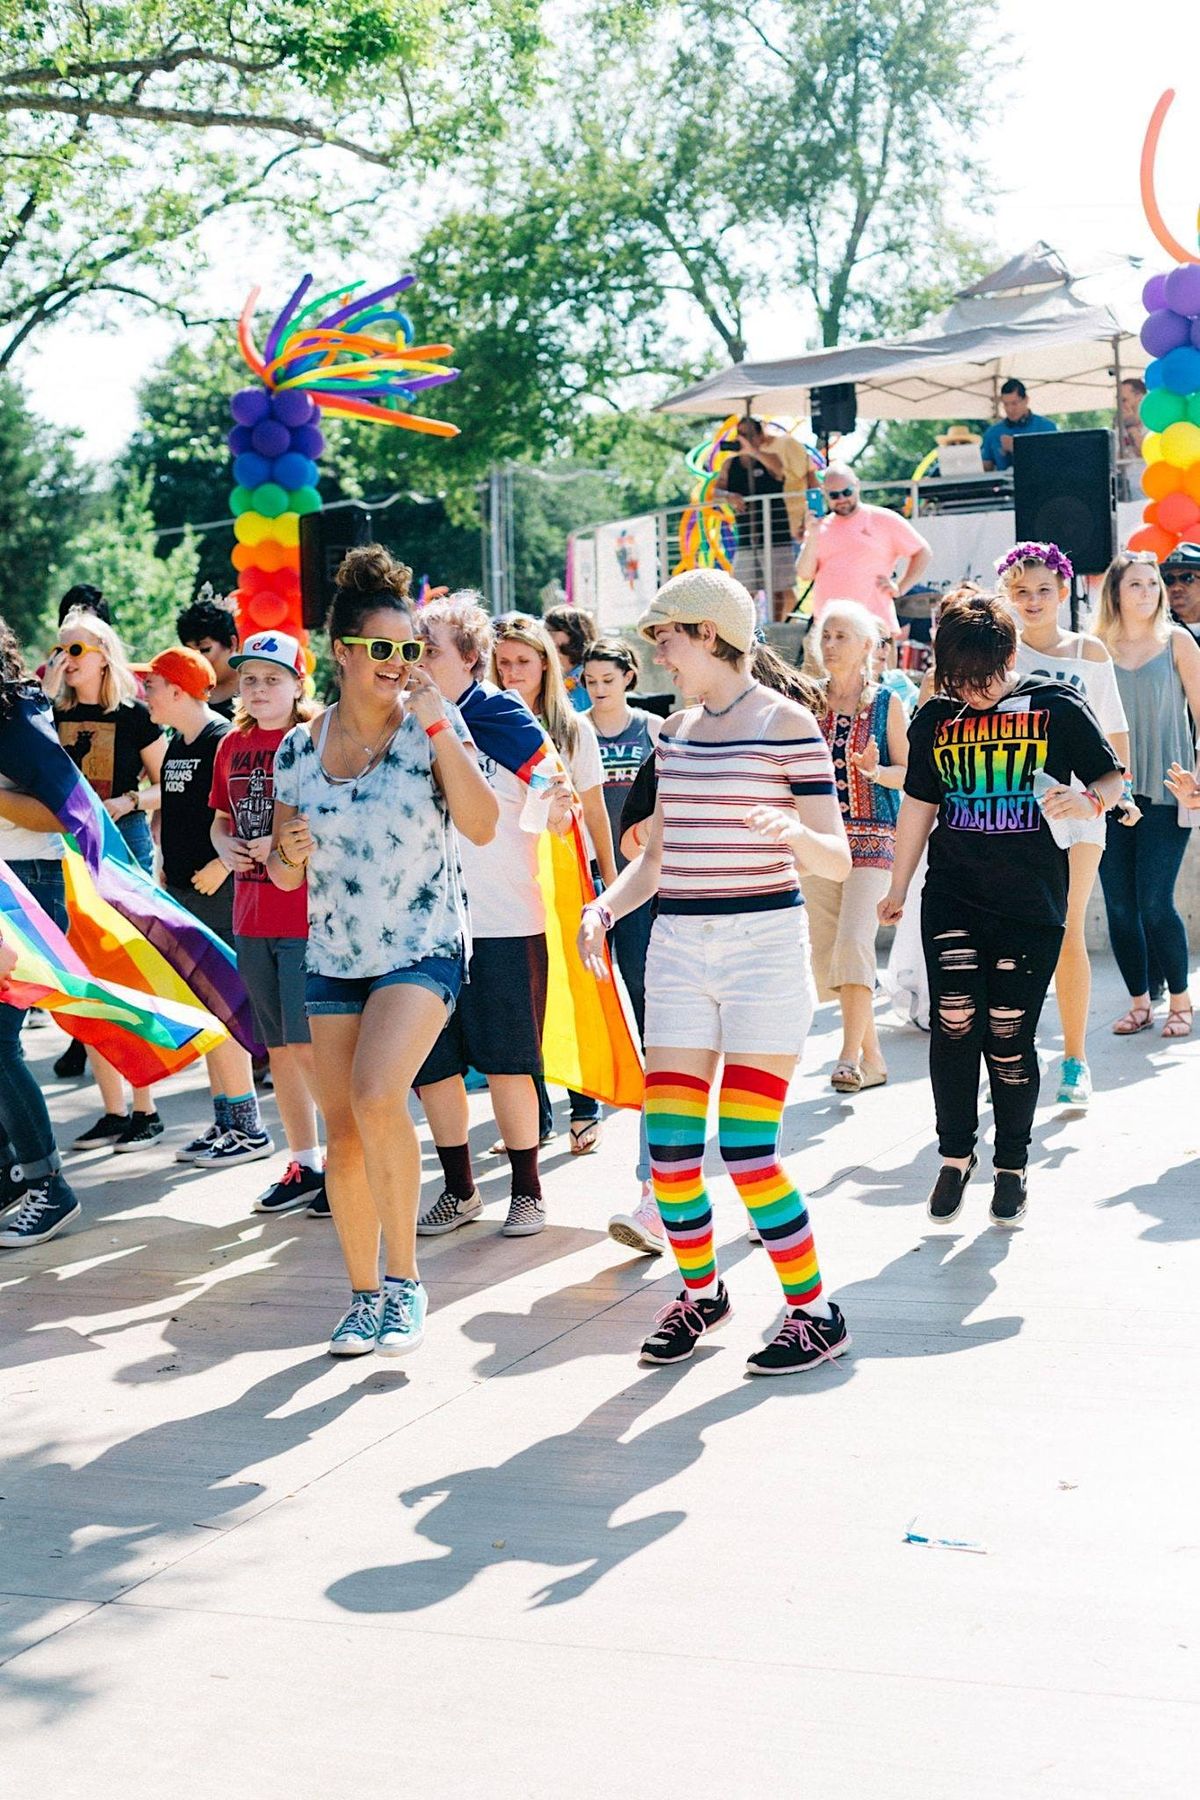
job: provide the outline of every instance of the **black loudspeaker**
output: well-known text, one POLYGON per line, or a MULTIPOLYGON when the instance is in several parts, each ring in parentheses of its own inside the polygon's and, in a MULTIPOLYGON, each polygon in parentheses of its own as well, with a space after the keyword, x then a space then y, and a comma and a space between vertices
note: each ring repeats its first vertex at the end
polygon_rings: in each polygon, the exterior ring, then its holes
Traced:
POLYGON ((1016 540, 1054 543, 1065 552, 1079 575, 1101 574, 1114 556, 1114 490, 1111 435, 1104 429, 1014 435, 1013 460, 1016 540))
POLYGON ((812 430, 816 437, 823 439, 835 434, 847 435, 855 431, 857 419, 855 386, 852 382, 811 389, 810 397, 812 430))
POLYGON ((303 625, 309 631, 322 630, 334 593, 334 575, 348 550, 373 541, 372 520, 369 510, 358 503, 300 515, 300 576, 303 625))

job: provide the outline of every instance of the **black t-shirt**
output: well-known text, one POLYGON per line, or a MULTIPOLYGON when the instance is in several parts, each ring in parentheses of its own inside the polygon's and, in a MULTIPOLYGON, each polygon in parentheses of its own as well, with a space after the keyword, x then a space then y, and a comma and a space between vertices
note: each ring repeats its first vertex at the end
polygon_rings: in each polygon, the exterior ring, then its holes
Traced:
POLYGON ((651 753, 641 764, 625 795, 619 822, 619 836, 623 836, 627 831, 654 815, 657 795, 657 758, 651 753))
POLYGON ((1121 765, 1086 703, 1068 686, 1032 677, 1021 680, 992 708, 978 710, 942 696, 934 696, 917 713, 910 726, 905 794, 939 807, 937 828, 930 837, 927 888, 966 906, 1023 918, 1033 923, 1063 925, 1066 915, 1068 856, 1056 843, 1034 795, 1034 776, 1041 770, 1063 785, 1074 775, 1088 786, 1121 765))
POLYGON ((107 713, 100 705, 76 705, 54 715, 60 741, 102 800, 129 793, 138 786, 144 772, 140 752, 162 736, 161 728, 152 722, 147 706, 141 700, 132 700, 107 713))
MULTIPOLYGON (((784 481, 755 459, 745 460, 739 455, 732 458, 722 472, 724 489, 728 492, 750 500, 768 496, 783 496, 784 481)), ((786 544, 792 540, 785 502, 781 498, 770 502, 771 542, 786 544)), ((753 504, 739 519, 748 520, 752 545, 759 546, 764 541, 762 504, 753 504)))
POLYGON ((166 885, 184 889, 190 886, 193 875, 216 855, 210 836, 213 813, 209 803, 215 757, 219 743, 231 728, 228 720, 212 716, 190 744, 177 734, 170 739, 164 759, 161 776, 161 847, 166 885))

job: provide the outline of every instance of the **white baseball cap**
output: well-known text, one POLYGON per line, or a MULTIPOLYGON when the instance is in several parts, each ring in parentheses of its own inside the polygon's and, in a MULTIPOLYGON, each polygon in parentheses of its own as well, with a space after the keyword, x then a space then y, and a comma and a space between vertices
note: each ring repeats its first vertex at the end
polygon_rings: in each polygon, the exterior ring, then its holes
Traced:
POLYGON ((260 660, 282 667, 302 679, 306 673, 306 665, 303 650, 297 639, 291 635, 274 630, 265 630, 253 634, 245 640, 239 652, 229 658, 230 666, 236 668, 251 660, 260 660))

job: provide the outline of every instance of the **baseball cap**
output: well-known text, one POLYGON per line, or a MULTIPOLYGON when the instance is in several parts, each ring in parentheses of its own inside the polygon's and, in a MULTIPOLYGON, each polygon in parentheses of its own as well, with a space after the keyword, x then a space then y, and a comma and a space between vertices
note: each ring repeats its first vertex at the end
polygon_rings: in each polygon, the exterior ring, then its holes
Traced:
POLYGON ((201 652, 189 646, 177 646, 159 653, 146 665, 139 665, 135 672, 141 675, 153 674, 176 686, 195 699, 204 699, 215 685, 216 677, 210 662, 201 652))
POLYGON ((1175 567, 1200 572, 1200 543, 1184 541, 1178 544, 1162 562, 1161 567, 1163 571, 1175 567))
POLYGON ((672 624, 697 624, 707 620, 713 623, 719 636, 740 652, 749 654, 754 644, 757 621, 754 603, 747 589, 731 575, 719 569, 691 569, 673 576, 658 591, 650 607, 638 622, 639 635, 653 643, 656 627, 672 624))
POLYGON ((251 660, 265 661, 284 668, 302 679, 307 671, 303 651, 296 637, 274 630, 265 630, 250 635, 243 641, 240 651, 229 659, 230 666, 236 668, 251 660))

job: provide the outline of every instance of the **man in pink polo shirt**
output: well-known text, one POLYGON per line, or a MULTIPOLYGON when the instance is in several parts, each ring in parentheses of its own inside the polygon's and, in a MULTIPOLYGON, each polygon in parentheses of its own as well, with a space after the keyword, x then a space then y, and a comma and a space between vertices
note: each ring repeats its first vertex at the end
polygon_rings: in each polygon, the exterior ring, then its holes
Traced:
POLYGON ((900 634, 895 599, 917 583, 931 560, 931 545, 897 512, 861 502, 858 480, 849 468, 833 465, 826 470, 823 484, 828 513, 813 528, 811 524, 797 566, 797 581, 813 580, 812 617, 815 624, 830 601, 837 598, 857 600, 882 621, 891 636, 900 634))

